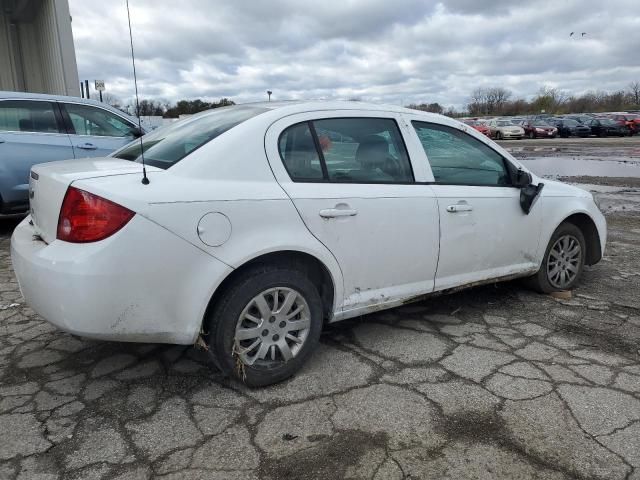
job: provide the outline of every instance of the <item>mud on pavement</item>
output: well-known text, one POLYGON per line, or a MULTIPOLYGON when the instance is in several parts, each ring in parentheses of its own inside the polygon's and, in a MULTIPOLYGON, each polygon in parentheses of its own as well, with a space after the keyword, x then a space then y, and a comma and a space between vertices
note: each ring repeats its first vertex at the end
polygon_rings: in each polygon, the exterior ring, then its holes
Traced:
POLYGON ((606 256, 600 264, 587 268, 581 285, 567 301, 531 292, 516 282, 481 287, 344 322, 326 329, 320 348, 297 377, 270 388, 251 390, 219 378, 201 351, 181 346, 99 342, 77 338, 54 329, 24 304, 11 269, 9 239, 14 222, 2 222, 0 248, 0 478, 88 479, 93 478, 319 479, 470 478, 640 478, 640 214, 631 207, 639 185, 607 184, 608 180, 597 177, 586 181, 611 207, 606 211, 610 230, 606 256))

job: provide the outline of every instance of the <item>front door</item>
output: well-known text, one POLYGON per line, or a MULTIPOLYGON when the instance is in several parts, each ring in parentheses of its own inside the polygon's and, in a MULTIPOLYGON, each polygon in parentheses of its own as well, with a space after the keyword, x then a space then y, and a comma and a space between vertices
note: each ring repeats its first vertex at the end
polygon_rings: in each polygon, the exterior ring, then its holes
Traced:
POLYGON ((428 158, 434 178, 433 188, 438 200, 441 232, 440 245, 440 254, 434 288, 440 290, 490 279, 537 271, 535 259, 540 233, 541 218, 539 209, 534 209, 526 216, 519 204, 520 190, 513 186, 507 159, 482 141, 458 128, 451 126, 414 120, 412 124, 428 158))
POLYGON ((309 231, 331 251, 342 269, 345 296, 343 304, 344 311, 369 311, 377 305, 394 304, 408 297, 432 291, 438 253, 439 224, 436 198, 430 186, 416 184, 412 167, 397 119, 390 114, 366 118, 353 116, 353 112, 346 112, 343 118, 336 112, 314 112, 284 119, 273 125, 267 133, 266 143, 269 160, 277 179, 294 203, 309 231))
POLYGON ((63 110, 63 114, 67 120, 67 126, 73 146, 75 158, 98 157, 106 156, 120 147, 125 145, 134 139, 133 133, 134 125, 111 112, 96 106, 71 103, 60 103, 63 110))

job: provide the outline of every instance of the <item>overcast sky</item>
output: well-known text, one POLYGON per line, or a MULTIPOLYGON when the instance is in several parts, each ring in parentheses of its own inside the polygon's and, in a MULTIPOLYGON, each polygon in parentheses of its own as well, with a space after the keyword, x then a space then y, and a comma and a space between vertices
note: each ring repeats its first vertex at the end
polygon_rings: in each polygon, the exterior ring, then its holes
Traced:
MULTIPOLYGON (((640 81, 640 3, 636 0, 538 0, 534 2, 465 0, 434 1, 420 0, 272 0, 236 1, 190 0, 171 1, 130 0, 140 96, 167 100, 228 97, 237 102, 266 100, 266 90, 272 90, 274 99, 358 98, 368 101, 398 104, 433 102, 460 108, 468 102, 470 91, 479 86, 504 86, 518 96, 529 97, 545 85, 576 93, 597 89, 610 91, 625 88, 632 80, 640 81)), ((107 91, 127 101, 134 94, 125 0, 70 0, 73 31, 80 78, 90 80, 105 79, 107 91)))

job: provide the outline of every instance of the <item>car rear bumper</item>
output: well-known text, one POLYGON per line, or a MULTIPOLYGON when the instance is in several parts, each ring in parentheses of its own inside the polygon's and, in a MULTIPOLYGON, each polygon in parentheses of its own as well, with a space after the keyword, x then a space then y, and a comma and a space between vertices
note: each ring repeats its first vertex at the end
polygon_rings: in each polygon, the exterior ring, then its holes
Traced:
POLYGON ((102 241, 84 244, 74 244, 56 240, 48 244, 34 236, 34 229, 28 217, 16 227, 11 240, 11 253, 14 269, 23 295, 28 305, 49 322, 67 332, 92 338, 121 341, 189 344, 194 342, 197 337, 208 302, 215 289, 231 270, 228 266, 149 220, 137 215, 122 230, 102 241))
POLYGON ((535 130, 534 133, 536 137, 545 138, 552 138, 556 137, 557 133, 557 131, 539 131, 535 130))

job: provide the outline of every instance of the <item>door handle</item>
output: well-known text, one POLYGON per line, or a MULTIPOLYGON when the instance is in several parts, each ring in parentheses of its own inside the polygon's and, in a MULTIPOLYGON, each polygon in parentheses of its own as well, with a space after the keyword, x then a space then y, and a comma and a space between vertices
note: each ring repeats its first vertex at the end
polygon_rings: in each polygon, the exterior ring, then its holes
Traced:
POLYGON ((320 210, 319 215, 324 218, 333 218, 342 217, 353 216, 357 215, 357 210, 353 209, 335 208, 326 209, 320 210))
POLYGON ((85 143, 75 146, 78 148, 86 150, 96 150, 97 148, 94 144, 90 143, 85 143))
POLYGON ((447 206, 446 210, 450 213, 465 212, 472 211, 473 209, 474 208, 470 205, 466 204, 458 204, 454 205, 451 205, 447 206))

